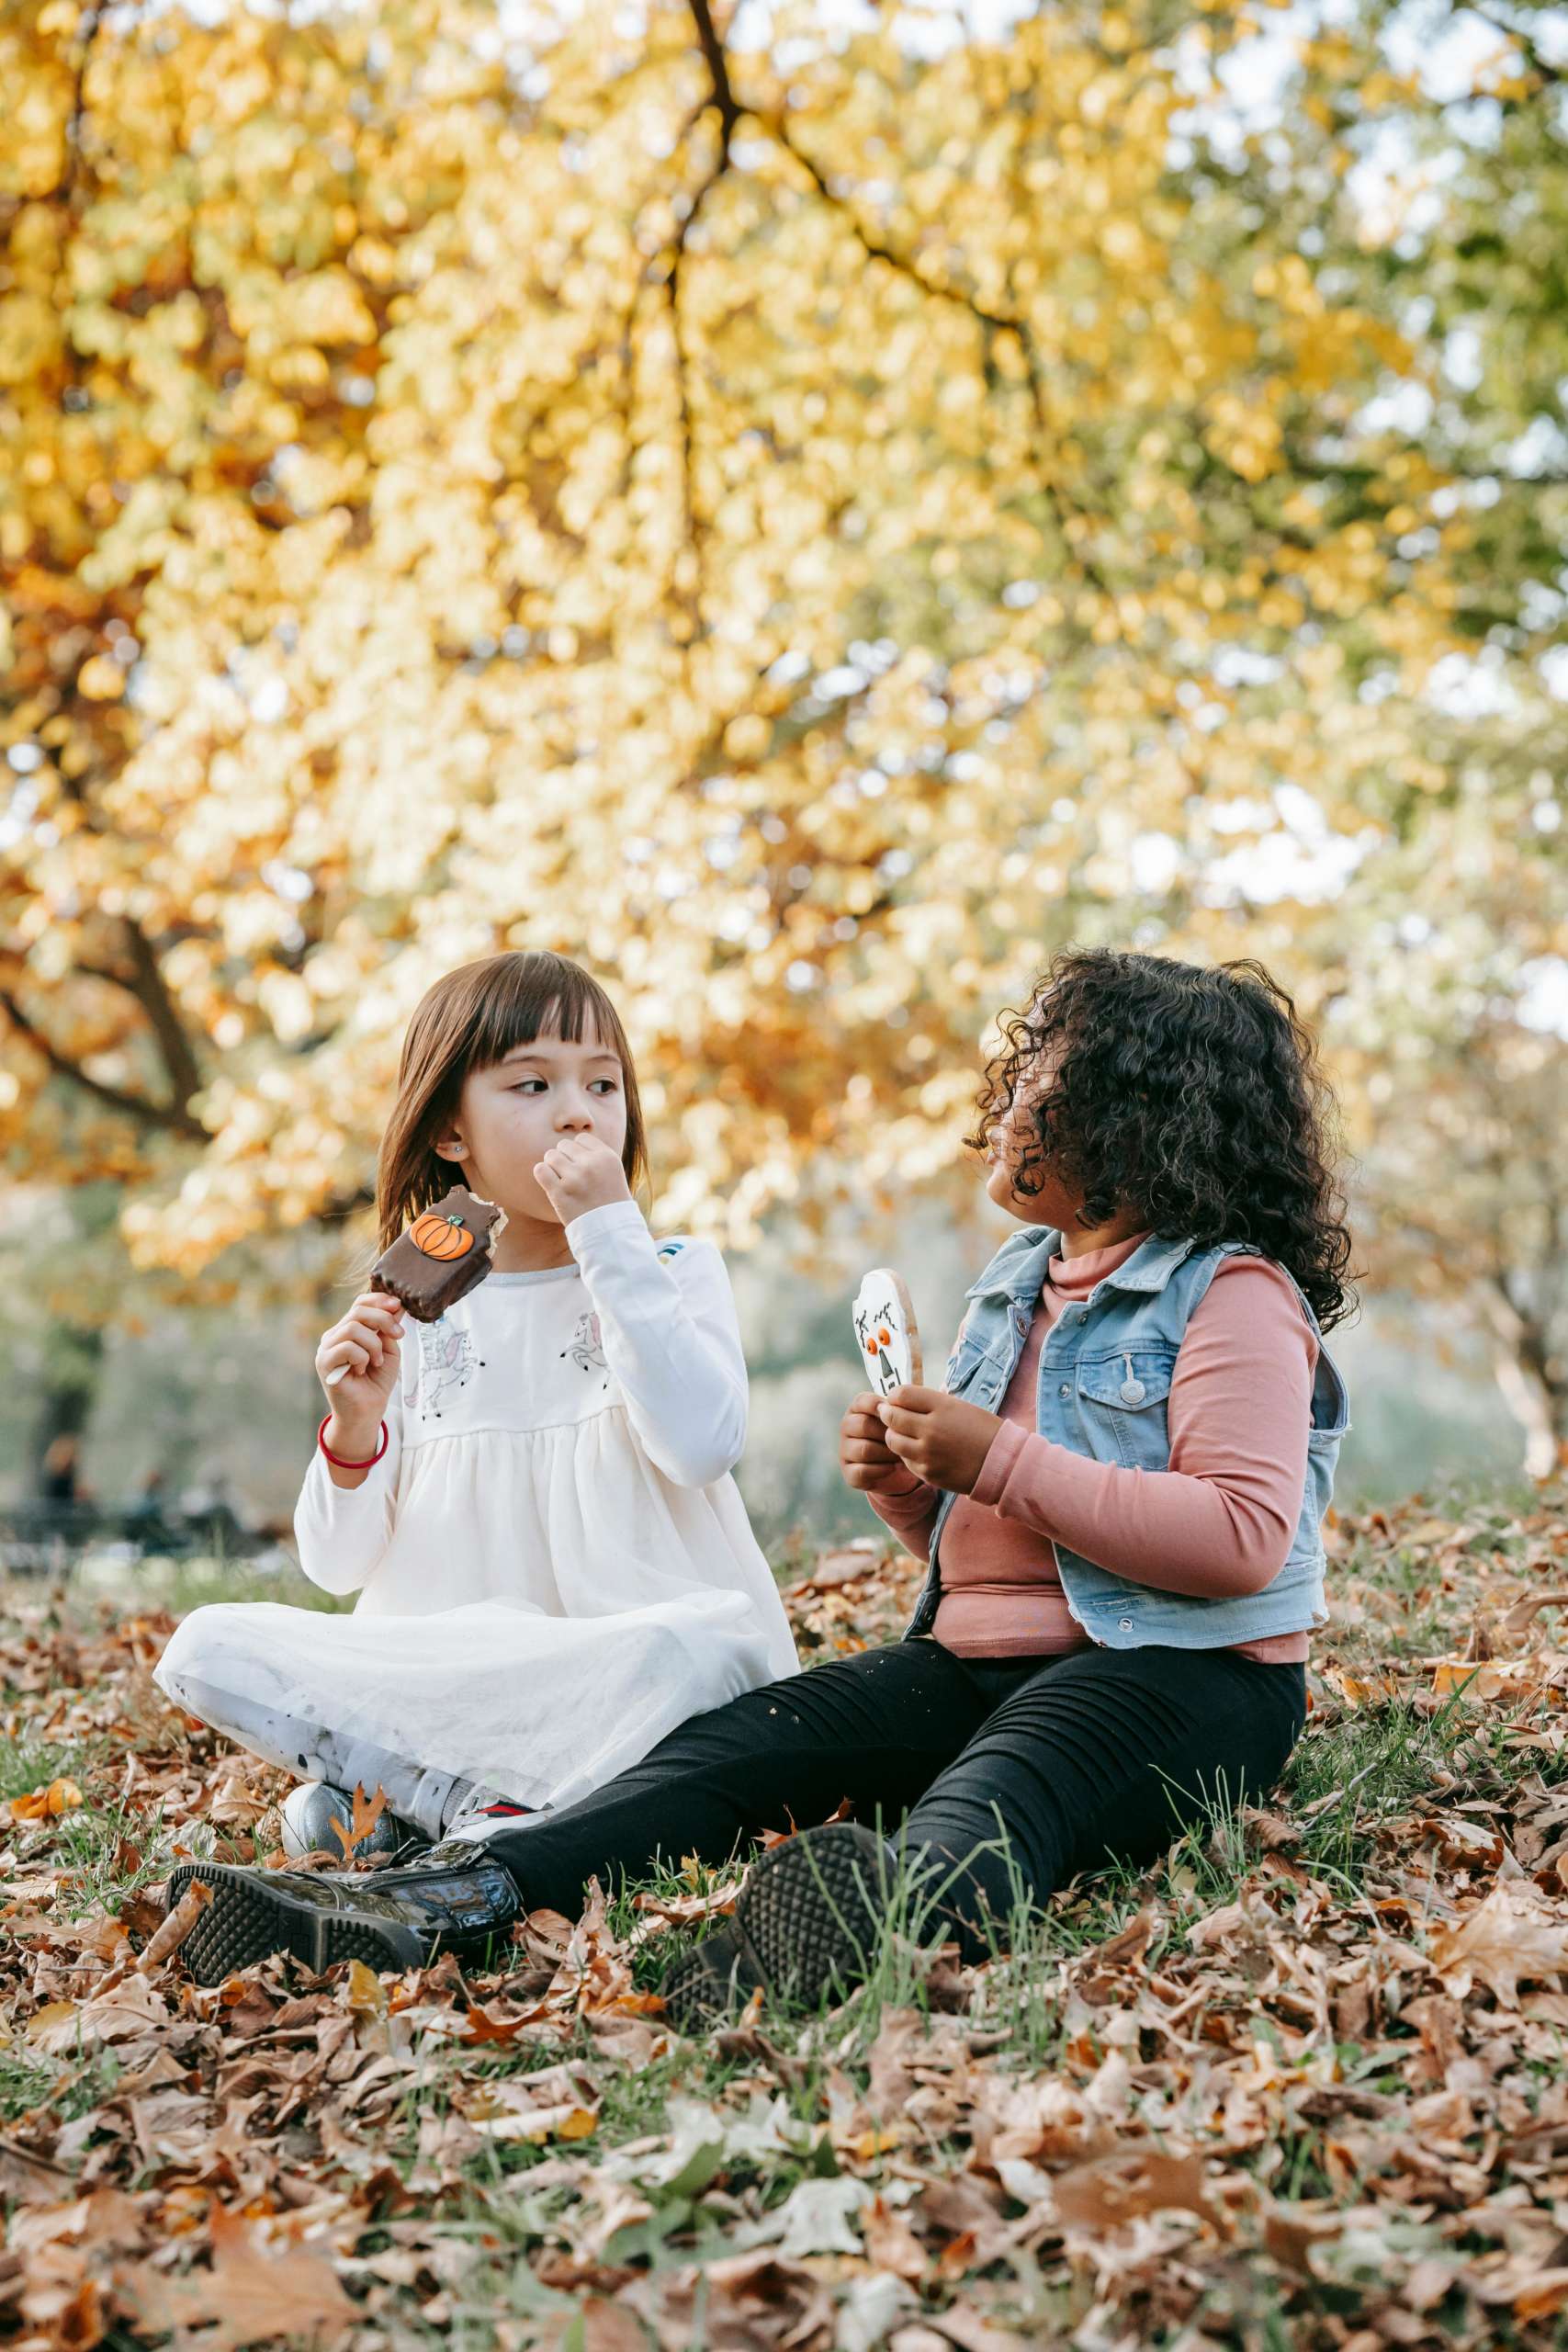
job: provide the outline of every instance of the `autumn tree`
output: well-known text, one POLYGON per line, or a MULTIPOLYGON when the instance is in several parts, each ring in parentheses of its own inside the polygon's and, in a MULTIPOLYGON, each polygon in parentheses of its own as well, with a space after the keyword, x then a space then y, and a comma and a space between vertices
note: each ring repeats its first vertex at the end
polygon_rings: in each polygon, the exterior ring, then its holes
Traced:
POLYGON ((1361 683, 1362 700, 1399 720, 1424 786, 1360 864, 1341 911, 1361 940, 1335 1011, 1342 1062, 1358 1106, 1365 1231, 1392 1290, 1461 1309, 1489 1340, 1500 1386, 1526 1432, 1528 1466, 1543 1476, 1568 1441, 1568 1203, 1561 1146, 1568 1113, 1568 836, 1562 780, 1568 770, 1568 667, 1563 667, 1564 554, 1568 548, 1568 436, 1562 428, 1568 333, 1568 44, 1550 12, 1525 7, 1461 10, 1433 26, 1440 71, 1420 78, 1408 20, 1373 0, 1306 48, 1280 116, 1292 187, 1312 188, 1348 153, 1369 180, 1354 215, 1342 208, 1318 235, 1324 266, 1354 299, 1412 328, 1441 363, 1426 379, 1390 374, 1373 410, 1417 433, 1444 481, 1431 501, 1437 518, 1461 519, 1470 551, 1456 572, 1459 650, 1438 661, 1414 698, 1381 663, 1361 683), (1360 111, 1369 88, 1381 97, 1375 142, 1360 111))
MULTIPOLYGON (((953 1144, 989 1020, 1066 937, 1268 956, 1345 1052, 1363 1137, 1401 1015, 1380 1034, 1372 940, 1402 855, 1450 817, 1468 750, 1433 720, 1430 684, 1473 653, 1484 523, 1419 421, 1369 407, 1392 380, 1442 398, 1441 354, 1415 305, 1348 258, 1344 173, 1380 119, 1435 119, 1409 75, 1308 50, 1300 124, 1218 157, 1190 107, 1256 21, 1245 9, 1067 7, 934 48, 900 7, 848 34, 807 6, 776 9, 768 46, 740 46, 705 1, 531 16, 431 0, 218 21, 51 2, 0 17, 19 128, 5 161, 0 553, 10 635, 3 725, 16 786, 0 848, 0 1121, 17 1170, 120 1181, 126 1245, 191 1279, 240 1245, 361 1201, 403 1023, 438 970, 501 944, 549 944, 585 958, 616 989, 643 1069, 664 1215, 745 1241, 771 1205, 964 1182, 953 1144), (1259 863, 1290 840, 1316 844, 1329 888, 1259 863)), ((1522 539, 1488 592, 1522 602, 1522 539)), ((1520 66, 1520 112, 1548 102, 1520 66)))

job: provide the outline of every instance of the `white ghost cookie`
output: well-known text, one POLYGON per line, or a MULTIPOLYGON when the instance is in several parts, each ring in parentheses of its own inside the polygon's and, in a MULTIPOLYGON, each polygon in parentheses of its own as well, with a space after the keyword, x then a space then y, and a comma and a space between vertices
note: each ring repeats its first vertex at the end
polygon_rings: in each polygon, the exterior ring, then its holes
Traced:
POLYGON ((911 1297, 903 1279, 891 1268, 877 1268, 865 1274, 855 1299, 852 1313, 855 1332, 871 1385, 880 1395, 888 1395, 901 1384, 920 1385, 923 1377, 919 1337, 911 1297))

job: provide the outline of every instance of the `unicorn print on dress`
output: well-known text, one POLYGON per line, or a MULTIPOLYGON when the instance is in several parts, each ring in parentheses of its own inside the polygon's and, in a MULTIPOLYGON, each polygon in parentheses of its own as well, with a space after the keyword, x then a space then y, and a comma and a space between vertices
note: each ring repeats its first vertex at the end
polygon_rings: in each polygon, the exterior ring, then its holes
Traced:
MULTIPOLYGON (((607 1373, 608 1367, 602 1342, 599 1318, 595 1312, 588 1311, 579 1317, 568 1347, 560 1351, 563 1360, 569 1357, 585 1373, 597 1368, 607 1373)), ((601 1385, 608 1387, 607 1377, 601 1385)))
POLYGON ((422 1375, 421 1396, 423 1411, 440 1419, 442 1400, 461 1389, 469 1379, 476 1362, 471 1336, 467 1329, 450 1324, 443 1317, 434 1323, 419 1326, 422 1375))

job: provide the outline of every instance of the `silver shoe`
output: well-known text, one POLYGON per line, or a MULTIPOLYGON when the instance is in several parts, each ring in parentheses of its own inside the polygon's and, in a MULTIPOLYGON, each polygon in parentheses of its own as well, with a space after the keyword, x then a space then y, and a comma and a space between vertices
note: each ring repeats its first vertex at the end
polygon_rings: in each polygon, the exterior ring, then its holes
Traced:
MULTIPOLYGON (((353 1796, 323 1781, 299 1784, 292 1790, 281 1807, 281 1841, 284 1852, 293 1860, 315 1849, 325 1849, 341 1862, 347 1859, 347 1848, 332 1825, 340 1823, 345 1835, 353 1826, 353 1796)), ((354 1850, 357 1860, 378 1854, 396 1855, 412 1847, 423 1847, 430 1842, 416 1827, 385 1809, 372 1830, 354 1850)))

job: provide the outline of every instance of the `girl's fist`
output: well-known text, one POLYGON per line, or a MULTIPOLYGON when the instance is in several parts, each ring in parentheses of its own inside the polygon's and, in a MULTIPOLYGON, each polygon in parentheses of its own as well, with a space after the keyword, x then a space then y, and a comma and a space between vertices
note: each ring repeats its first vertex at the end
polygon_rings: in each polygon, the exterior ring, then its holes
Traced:
POLYGON ((862 1392, 852 1398, 840 1421, 840 1467, 847 1486, 861 1492, 913 1491, 908 1472, 886 1444, 884 1426, 875 1410, 879 1400, 873 1392, 862 1392))
POLYGON ((596 1135, 568 1135, 553 1145, 533 1169, 534 1176, 563 1226, 591 1209, 632 1197, 619 1154, 596 1135))
POLYGON ((315 1356, 315 1368, 341 1433, 378 1430, 398 1378, 404 1312, 401 1303, 386 1293, 372 1290, 358 1296, 345 1316, 323 1333, 315 1356), (328 1374, 345 1366, 344 1377, 329 1388, 326 1385, 328 1374))

